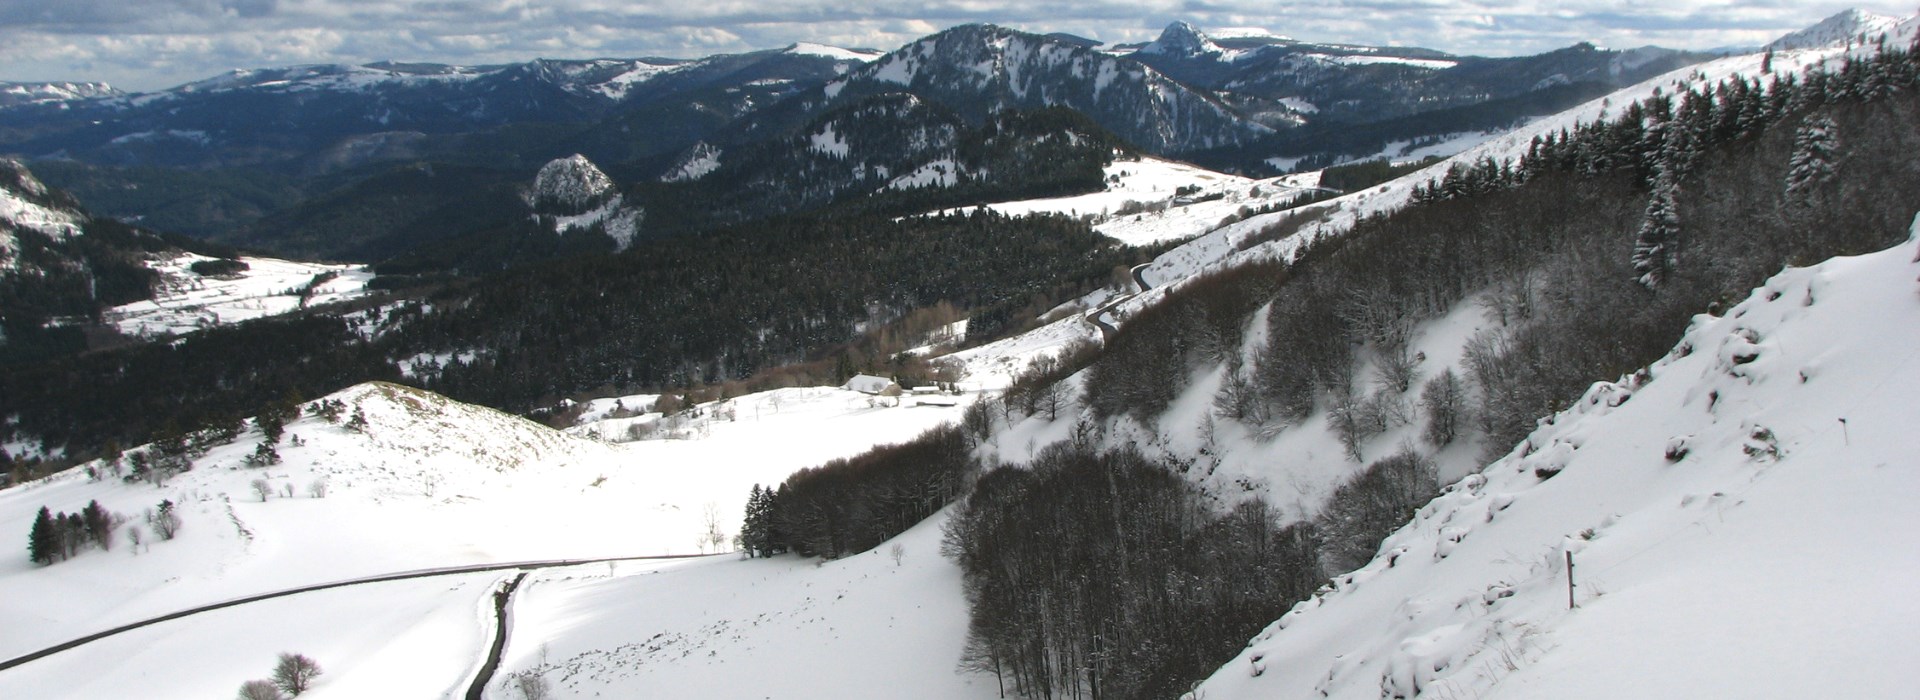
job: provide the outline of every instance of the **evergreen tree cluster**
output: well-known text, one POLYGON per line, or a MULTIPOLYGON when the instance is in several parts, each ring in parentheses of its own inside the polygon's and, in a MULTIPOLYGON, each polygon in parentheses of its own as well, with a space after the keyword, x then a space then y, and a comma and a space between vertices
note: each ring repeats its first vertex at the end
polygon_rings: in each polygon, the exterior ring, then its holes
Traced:
POLYGON ((56 513, 43 506, 33 521, 29 535, 29 559, 36 564, 48 565, 69 559, 89 547, 98 547, 104 551, 112 548, 114 530, 126 521, 124 517, 108 511, 96 501, 92 501, 78 513, 56 513))
POLYGON ((752 488, 746 506, 740 534, 739 548, 750 557, 768 557, 787 552, 784 535, 778 528, 778 494, 773 488, 765 488, 756 483, 752 488))
POLYGON ((426 353, 465 354, 443 364, 413 368, 426 388, 463 400, 524 412, 551 403, 560 396, 608 386, 616 390, 711 384, 742 378, 762 369, 811 360, 858 338, 857 326, 878 327, 945 300, 979 318, 1011 313, 1104 281, 1112 268, 1133 261, 1138 251, 1114 246, 1081 223, 1058 217, 1013 218, 982 212, 970 215, 900 219, 862 215, 778 219, 674 241, 643 244, 619 256, 585 258, 515 271, 431 298, 434 309, 383 337, 396 358, 426 353))

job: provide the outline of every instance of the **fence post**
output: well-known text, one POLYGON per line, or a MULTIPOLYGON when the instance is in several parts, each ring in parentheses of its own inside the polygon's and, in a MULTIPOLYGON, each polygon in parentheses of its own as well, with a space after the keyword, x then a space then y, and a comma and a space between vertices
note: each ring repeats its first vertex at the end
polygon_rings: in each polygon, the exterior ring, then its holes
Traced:
POLYGON ((1575 593, 1574 564, 1571 550, 1564 551, 1567 569, 1568 583, 1568 598, 1570 610, 1576 608, 1575 593))

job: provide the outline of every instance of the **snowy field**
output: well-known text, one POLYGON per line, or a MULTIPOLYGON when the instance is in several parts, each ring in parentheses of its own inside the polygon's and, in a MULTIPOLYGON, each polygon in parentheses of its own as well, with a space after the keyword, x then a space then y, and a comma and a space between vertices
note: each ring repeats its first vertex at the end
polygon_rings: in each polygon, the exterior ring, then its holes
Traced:
POLYGON ((149 264, 162 276, 154 299, 111 308, 105 318, 127 336, 150 337, 180 334, 207 327, 228 324, 291 312, 309 306, 348 300, 364 295, 374 274, 364 266, 311 263, 248 257, 239 259, 249 268, 232 276, 204 276, 191 271, 191 264, 215 259, 191 253, 149 264), (311 290, 303 300, 301 290, 311 290))
MULTIPOLYGON (((178 539, 131 546, 123 527, 112 551, 92 549, 49 567, 32 566, 24 556, 0 558, 0 618, 10 621, 0 658, 8 658, 92 632, 190 607, 295 586, 435 567, 547 559, 699 553, 709 510, 727 535, 737 530, 750 487, 781 482, 792 471, 904 439, 959 416, 960 407, 876 407, 867 395, 831 388, 786 389, 734 399, 729 421, 711 404, 684 438, 611 445, 558 432, 515 417, 393 385, 371 384, 336 394, 348 407, 340 424, 309 415, 289 424, 280 466, 249 468, 243 459, 262 438, 250 430, 236 444, 215 448, 164 487, 88 477, 82 468, 0 492, 0 531, 26 533, 39 507, 74 513, 92 501, 133 518, 165 498, 177 503, 184 520, 178 539), (356 408, 367 418, 364 432, 345 427, 356 408), (252 489, 254 479, 264 479, 271 493, 264 501, 252 489), (310 485, 325 481, 325 498, 313 497, 310 485)), ((157 625, 0 673, 0 697, 197 697, 231 693, 243 681, 265 675, 278 651, 306 652, 329 669, 319 697, 368 697, 368 688, 405 688, 394 696, 431 697, 462 691, 491 634, 491 591, 504 572, 350 587, 254 604, 157 625), (371 631, 329 628, 340 616, 378 621, 371 631), (317 609, 327 613, 295 625, 274 622, 317 609), (421 665, 408 676, 393 659, 414 657, 421 665), (112 658, 111 674, 81 673, 112 658), (183 668, 180 655, 206 652, 183 668)), ((896 667, 899 674, 951 674, 965 614, 955 571, 937 552, 936 522, 909 538, 901 566, 877 556, 817 567, 813 561, 742 562, 732 553, 678 567, 622 563, 616 570, 645 580, 601 582, 644 590, 737 591, 702 605, 725 606, 741 625, 788 604, 759 582, 770 575, 820 596, 884 575, 899 583, 888 593, 860 593, 864 601, 887 600, 881 607, 836 605, 821 599, 815 615, 783 621, 785 638, 830 638, 836 627, 854 648, 881 648, 913 664, 896 667), (938 609, 946 626, 912 627, 926 635, 858 636, 875 609, 901 618, 938 609)), ((721 679, 687 667, 631 677, 588 676, 579 681, 629 697, 663 677, 679 688, 708 687, 714 696, 733 696, 721 679)), ((576 635, 563 625, 549 631, 517 626, 514 649, 537 648, 546 634, 571 655, 590 654, 603 641, 610 656, 654 632, 614 644, 604 629, 576 635)), ((636 597, 633 611, 605 610, 677 629, 709 651, 727 652, 732 636, 706 638, 682 616, 654 622, 659 604, 636 597)), ((527 598, 565 607, 572 595, 597 595, 593 585, 563 586, 530 577, 527 598)), ((815 679, 816 687, 863 688, 869 673, 815 679)), ((815 645, 810 664, 829 668, 850 648, 815 645)), ((607 574, 602 565, 569 570, 557 580, 607 574)), ((953 698, 971 686, 957 678, 953 698)))
MULTIPOLYGON (((1315 172, 1258 180, 1208 170, 1180 162, 1148 157, 1133 160, 1117 160, 1105 168, 1108 181, 1104 191, 1072 196, 1008 202, 984 205, 988 209, 1011 216, 1054 214, 1091 218, 1096 231, 1129 245, 1143 245, 1198 236, 1220 226, 1223 219, 1238 213, 1242 206, 1283 200, 1317 187, 1320 173, 1315 172), (1177 193, 1183 188, 1191 188, 1188 196, 1177 193)), ((969 207, 949 211, 963 213, 975 210, 969 207)))
MULTIPOLYGON (((728 557, 663 564, 588 565, 531 576, 516 597, 513 640, 502 663, 502 674, 534 672, 545 678, 557 697, 892 698, 908 696, 933 700, 999 697, 993 677, 955 673, 968 625, 959 569, 938 553, 944 512, 894 539, 902 554, 896 563, 887 544, 868 553, 828 563, 791 557, 743 561, 728 557)), ((497 682, 490 697, 514 697, 497 682)))

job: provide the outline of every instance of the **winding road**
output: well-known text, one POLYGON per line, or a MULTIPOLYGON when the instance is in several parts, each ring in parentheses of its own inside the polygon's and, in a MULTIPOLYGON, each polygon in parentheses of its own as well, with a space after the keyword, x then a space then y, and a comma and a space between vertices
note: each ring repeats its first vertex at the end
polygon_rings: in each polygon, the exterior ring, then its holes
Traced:
MULTIPOLYGON (((199 614, 271 599, 343 587, 412 579, 518 569, 527 571, 585 564, 625 561, 684 559, 711 555, 657 555, 579 559, 545 560, 435 568, 378 575, 280 590, 196 607, 138 621, 89 635, 0 662, 0 672, 99 640, 146 627, 199 614)), ((496 647, 475 688, 483 687, 498 661, 498 655, 505 642, 504 628, 495 643, 496 647)), ((505 626, 504 611, 505 601, 503 597, 498 603, 502 611, 500 625, 505 626)))
POLYGON ((1151 288, 1144 278, 1143 273, 1152 263, 1142 263, 1131 268, 1130 275, 1138 287, 1138 291, 1122 295, 1115 298, 1086 314, 1082 317, 1101 331, 1103 344, 1117 332, 1117 328, 1100 318, 1119 305, 1128 301, 1151 288))

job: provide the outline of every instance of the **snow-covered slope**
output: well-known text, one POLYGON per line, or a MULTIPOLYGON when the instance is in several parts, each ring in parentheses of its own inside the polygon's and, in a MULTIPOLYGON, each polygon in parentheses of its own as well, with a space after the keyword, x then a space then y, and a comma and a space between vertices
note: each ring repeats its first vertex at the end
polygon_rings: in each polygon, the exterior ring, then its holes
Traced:
POLYGON ((1383 544, 1376 560, 1293 608, 1191 697, 1669 697, 1899 697, 1909 692, 1902 651, 1920 647, 1907 576, 1920 568, 1920 558, 1895 535, 1920 529, 1920 513, 1908 501, 1920 488, 1920 439, 1909 429, 1911 397, 1920 392, 1920 256, 1919 221, 1911 241, 1888 251, 1783 272, 1721 318, 1700 316, 1675 352, 1640 375, 1594 386, 1575 407, 1550 419, 1507 457, 1456 483, 1383 544), (1571 611, 1566 560, 1574 562, 1571 611))
POLYGON ((226 275, 202 275, 191 270, 193 263, 213 261, 210 257, 189 253, 149 261, 148 266, 161 275, 153 299, 113 307, 104 314, 104 320, 128 336, 149 337, 181 334, 208 327, 239 322, 291 312, 306 307, 364 297, 374 274, 363 266, 299 262, 266 258, 238 257, 247 269, 226 275))
POLYGON ((0 271, 12 270, 16 262, 13 256, 19 247, 13 230, 20 229, 32 230, 59 239, 78 234, 85 215, 54 199, 50 190, 19 162, 11 159, 0 159, 0 271))
POLYGON ((1319 173, 1315 172, 1258 180, 1212 171, 1183 163, 1148 157, 1129 161, 1116 161, 1105 168, 1108 183, 1103 191, 1082 195, 991 204, 984 208, 1015 216, 1049 213, 1091 218, 1097 231, 1129 245, 1143 245, 1198 236, 1222 225, 1222 221, 1237 215, 1243 206, 1265 204, 1317 188, 1319 173))
MULTIPOLYGON (((869 698, 986 699, 999 697, 993 677, 956 672, 968 619, 958 568, 939 553, 944 511, 868 554, 827 562, 786 557, 769 560, 708 559, 662 565, 585 566, 529 578, 516 602, 513 639, 502 663, 503 673, 536 672, 546 679, 559 697, 869 698)), ((490 697, 519 697, 500 691, 490 697)))
MULTIPOLYGON (((336 423, 311 413, 289 424, 280 465, 253 469, 242 461, 262 439, 256 430, 211 451, 163 487, 88 477, 84 467, 0 492, 0 531, 25 534, 39 506, 72 513, 94 500, 141 525, 140 512, 169 498, 185 517, 179 538, 130 547, 124 527, 112 551, 90 549, 67 561, 39 568, 20 555, 0 558, 0 618, 14 623, 0 643, 0 659, 151 615, 291 586, 439 566, 546 559, 696 553, 709 509, 726 533, 736 529, 751 485, 778 483, 794 470, 904 439, 959 416, 959 407, 878 407, 865 395, 833 388, 785 389, 699 407, 706 426, 675 438, 611 446, 405 387, 370 383, 334 395, 345 405, 336 423), (264 502, 251 490, 254 479, 265 479, 272 493, 264 502), (308 489, 321 480, 328 486, 322 499, 308 489), (356 411, 365 416, 365 429, 351 429, 356 411)), ((802 561, 742 562, 731 554, 687 568, 641 565, 591 566, 528 579, 529 617, 516 624, 514 655, 502 673, 528 668, 542 645, 584 659, 631 659, 665 628, 683 636, 669 668, 663 656, 648 657, 647 673, 590 673, 579 681, 624 697, 648 696, 661 678, 711 697, 744 697, 752 674, 713 674, 706 661, 752 664, 772 641, 690 622, 707 610, 743 628, 811 594, 816 609, 783 617, 777 641, 847 639, 842 645, 810 644, 794 652, 796 665, 841 666, 850 649, 884 649, 901 663, 900 678, 951 676, 965 617, 954 570, 937 554, 938 522, 909 537, 901 565, 878 555, 821 567, 802 561), (541 606, 575 606, 589 595, 599 615, 663 626, 572 630, 582 620, 550 617, 541 606), (686 607, 664 609, 653 599, 605 592, 679 590, 686 607), (884 591, 850 592, 883 574, 896 583, 884 591), (876 613, 904 621, 892 629, 867 624, 876 613), (938 614, 943 624, 904 623, 910 616, 938 614), (681 659, 677 651, 695 648, 707 656, 681 659)), ((409 583, 372 584, 262 603, 163 624, 0 673, 0 697, 92 697, 130 693, 153 697, 228 695, 243 681, 264 675, 278 650, 299 650, 319 658, 329 671, 316 697, 435 696, 458 692, 484 652, 491 626, 491 590, 502 574, 475 574, 409 583), (190 674, 182 671, 182 644, 193 651, 190 674)), ((810 686, 839 697, 867 689, 870 675, 850 666, 845 674, 819 676, 810 686)))
POLYGON ((1785 35, 1766 45, 1766 49, 1775 51, 1827 48, 1850 43, 1868 44, 1878 40, 1880 35, 1895 31, 1901 22, 1900 18, 1874 14, 1854 8, 1850 8, 1834 15, 1811 27, 1785 35))
MULTIPOLYGON (((1604 118, 1617 108, 1649 97, 1657 90, 1670 93, 1686 86, 1707 87, 1732 76, 1763 77, 1764 56, 1756 54, 1727 57, 1674 71, 1546 118, 1536 120, 1503 135, 1487 139, 1429 167, 1386 184, 1288 212, 1263 215, 1218 228, 1157 258, 1148 273, 1152 278, 1169 281, 1183 279, 1205 269, 1253 259, 1291 256, 1300 247, 1322 236, 1340 235, 1360 218, 1401 208, 1409 201, 1413 187, 1442 177, 1451 166, 1465 167, 1483 159, 1517 160, 1524 156, 1533 138, 1552 134, 1604 118), (1241 249, 1241 243, 1287 217, 1306 215, 1315 222, 1302 228, 1302 234, 1241 249)), ((1843 45, 1776 53, 1770 65, 1776 75, 1796 74, 1812 65, 1835 66, 1848 55, 1876 51, 1873 45, 1848 47, 1843 45)), ((1920 29, 1920 17, 1909 17, 1888 32, 1888 46, 1909 46, 1920 29)), ((1158 294, 1146 294, 1128 303, 1127 308, 1138 308, 1158 300, 1158 294)), ((1268 201, 1279 201, 1295 193, 1275 191, 1268 201)))

